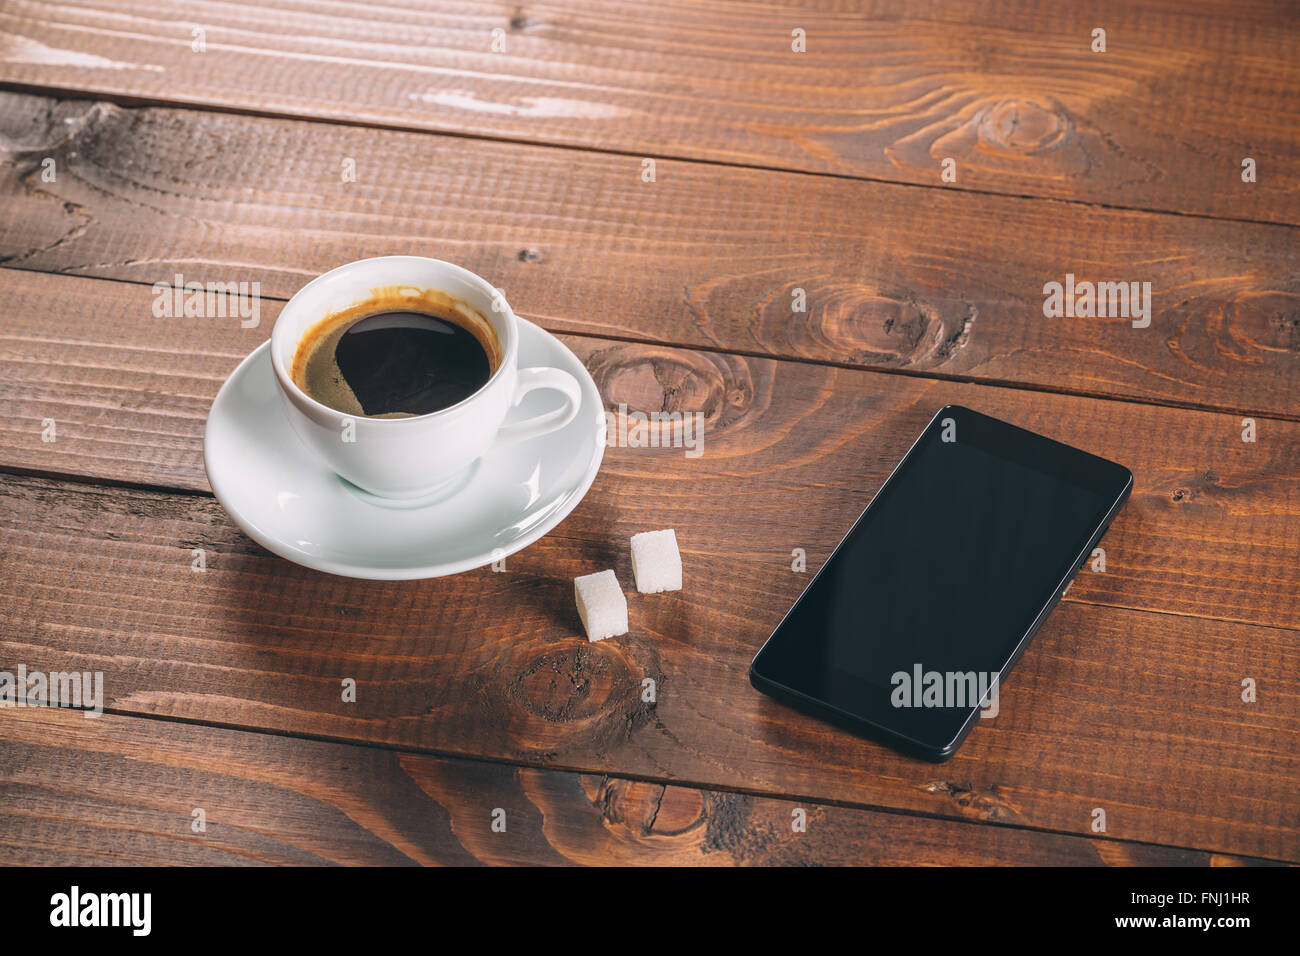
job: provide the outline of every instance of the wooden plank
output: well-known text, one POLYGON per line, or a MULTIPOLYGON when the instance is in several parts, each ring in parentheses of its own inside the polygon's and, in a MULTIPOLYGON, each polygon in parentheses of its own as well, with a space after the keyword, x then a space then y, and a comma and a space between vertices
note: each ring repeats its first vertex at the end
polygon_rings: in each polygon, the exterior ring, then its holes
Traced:
MULTIPOLYGON (((1300 859, 1300 829, 1295 796, 1300 760, 1293 745, 1300 723, 1300 641, 1296 631, 1066 602, 1055 612, 1000 694, 1000 715, 980 723, 956 758, 940 767, 908 759, 793 712, 749 688, 747 663, 807 580, 789 570, 790 547, 807 546, 813 571, 861 501, 815 502, 789 474, 767 485, 753 475, 696 477, 688 494, 666 477, 629 476, 629 459, 616 456, 584 503, 557 531, 510 559, 505 573, 482 570, 429 582, 359 582, 308 571, 266 553, 240 534, 212 499, 0 475, 0 607, 6 608, 0 662, 39 671, 103 671, 106 706, 120 711, 560 768, 963 817, 1087 835, 1100 807, 1112 837, 1280 859, 1300 859), (684 553, 686 588, 670 595, 629 595, 632 631, 625 637, 590 645, 583 637, 572 599, 572 577, 605 566, 630 581, 626 539, 636 530, 675 525, 684 553), (346 677, 357 680, 357 702, 343 703, 341 688, 346 677), (1240 699, 1246 677, 1259 686, 1257 703, 1240 699), (205 549, 206 572, 192 570, 192 548, 205 549), (656 681, 656 702, 641 698, 646 677, 656 681)), ((1117 565, 1128 546, 1122 531, 1107 541, 1117 565)))
POLYGON ((660 163, 655 184, 641 183, 639 161, 570 151, 305 123, 0 95, 0 253, 12 266, 141 281, 259 282, 262 296, 286 299, 313 275, 353 258, 390 253, 424 254, 459 262, 505 289, 515 308, 550 329, 783 357, 1300 418, 1300 270, 1296 229, 1139 213, 684 163, 660 163), (1130 319, 1045 318, 1043 287, 1071 273, 1086 281, 1151 282, 1151 327, 1134 328, 1130 319), (358 181, 341 183, 342 162, 357 161, 358 181), (45 159, 54 160, 54 182, 47 181, 45 159))
MULTIPOLYGON (((937 408, 950 402, 979 409, 1124 463, 1136 473, 1136 490, 1107 539, 1107 573, 1082 575, 1071 594, 1081 601, 1300 628, 1300 481, 1300 424, 1259 419, 1255 443, 1242 442, 1242 418, 652 346, 568 336, 565 341, 585 360, 610 408, 704 412, 706 429, 702 457, 687 459, 681 449, 611 448, 594 490, 592 514, 624 514, 631 532, 696 522, 700 547, 722 560, 746 554, 787 566, 793 546, 821 555, 834 545, 937 408), (718 529, 718 516, 741 508, 752 517, 753 529, 718 529), (675 491, 689 477, 690 495, 675 491)), ((0 270, 0 398, 8 413, 0 419, 0 467, 57 475, 73 475, 207 492, 201 445, 206 412, 221 383, 242 357, 267 337, 279 303, 264 302, 259 327, 243 329, 239 318, 159 318, 152 315, 153 292, 148 286, 0 270), (55 442, 41 440, 46 418, 55 421, 55 442)), ((591 521, 593 541, 606 541, 610 529, 591 521)))
POLYGON ((147 0, 122 11, 113 0, 70 0, 58 3, 11 2, 0 13, 0 78, 3 82, 132 98, 563 144, 649 156, 675 156, 939 186, 943 159, 957 160, 957 188, 1300 224, 1300 57, 1300 23, 1287 3, 1193 4, 1110 0, 1078 10, 1021 3, 912 2, 886 0, 808 5, 625 0, 592 6, 576 2, 427 4, 398 0, 380 5, 328 2, 227 4, 214 0, 147 0), (1244 157, 1257 160, 1258 182, 1240 181, 1244 157), (1105 53, 1091 50, 1098 27, 1107 30, 1105 53), (806 53, 793 52, 795 28, 806 32, 806 53))
POLYGON ((1247 865, 1262 861, 1222 854, 836 807, 596 775, 540 770, 110 715, 88 720, 75 712, 40 708, 0 710, 0 795, 0 865, 405 865, 409 864, 788 865, 1247 865), (806 813, 806 831, 793 832, 793 810, 806 813), (492 830, 493 811, 504 810, 505 831, 492 830), (203 809, 204 831, 195 833, 195 809, 203 809))

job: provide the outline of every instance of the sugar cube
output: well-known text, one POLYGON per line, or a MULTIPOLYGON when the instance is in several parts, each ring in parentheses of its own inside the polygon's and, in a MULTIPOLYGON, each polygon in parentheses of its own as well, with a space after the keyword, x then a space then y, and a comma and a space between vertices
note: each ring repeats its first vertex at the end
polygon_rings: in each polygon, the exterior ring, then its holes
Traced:
POLYGON ((631 539, 631 551, 633 571, 638 591, 644 593, 656 593, 664 591, 680 590, 682 586, 682 565, 674 530, 665 529, 656 531, 634 534, 631 539))
POLYGON ((578 611, 589 640, 593 642, 628 633, 628 613, 626 600, 613 569, 575 577, 575 594, 578 611))

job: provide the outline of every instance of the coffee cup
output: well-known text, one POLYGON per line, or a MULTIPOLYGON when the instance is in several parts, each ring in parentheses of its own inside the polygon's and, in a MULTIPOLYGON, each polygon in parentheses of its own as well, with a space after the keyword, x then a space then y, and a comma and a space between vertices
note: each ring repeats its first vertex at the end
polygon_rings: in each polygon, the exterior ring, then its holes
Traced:
POLYGON ((292 297, 278 316, 271 337, 270 350, 275 379, 291 427, 307 447, 327 468, 363 491, 383 499, 408 500, 428 495, 447 485, 493 447, 531 440, 564 427, 577 415, 582 397, 578 381, 566 371, 549 367, 518 368, 519 321, 500 292, 482 278, 461 267, 440 260, 411 256, 389 256, 349 262, 312 280, 292 297), (293 376, 295 358, 305 337, 329 317, 364 309, 367 303, 382 301, 385 309, 399 308, 409 299, 411 312, 422 311, 431 294, 461 310, 464 324, 481 338, 493 364, 485 382, 468 396, 440 410, 401 417, 378 417, 346 413, 313 398, 293 376), (529 392, 542 389, 560 392, 562 406, 520 421, 506 422, 509 413, 529 392))

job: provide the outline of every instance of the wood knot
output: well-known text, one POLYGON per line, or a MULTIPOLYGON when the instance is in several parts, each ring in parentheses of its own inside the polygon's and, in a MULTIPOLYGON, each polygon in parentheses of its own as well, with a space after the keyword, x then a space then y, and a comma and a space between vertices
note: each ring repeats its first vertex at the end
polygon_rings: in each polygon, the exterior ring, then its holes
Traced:
POLYGON ((1010 99, 998 102, 982 113, 978 127, 981 140, 1003 151, 1020 154, 1030 154, 1050 149, 1058 145, 1069 129, 1069 119, 1060 104, 1045 106, 1032 100, 1010 99))
POLYGON ((1219 369, 1229 376, 1239 374, 1261 382, 1263 377, 1293 375, 1300 352, 1300 293, 1286 289, 1238 288, 1236 281, 1223 280, 1217 286, 1209 286, 1194 298, 1180 301, 1177 306, 1177 319, 1165 341, 1166 348, 1190 370, 1219 369))
POLYGON ((650 676, 661 689, 665 678, 654 652, 612 640, 593 644, 579 637, 539 651, 520 646, 499 662, 506 708, 496 717, 508 728, 507 735, 523 749, 551 760, 562 759, 573 750, 604 752, 622 746, 639 729, 654 722, 654 704, 643 700, 642 681, 650 676))
POLYGON ((1235 296, 1224 313, 1231 331, 1235 351, 1240 351, 1248 343, 1260 352, 1287 351, 1300 354, 1300 294, 1287 290, 1265 290, 1246 290, 1235 296))
POLYGON ((651 443, 658 447, 676 447, 679 443, 672 439, 683 426, 681 419, 693 415, 692 427, 701 422, 712 437, 750 412, 755 389, 746 362, 704 352, 648 348, 642 345, 618 345, 595 352, 587 359, 587 365, 609 412, 643 415, 652 434, 664 441, 651 443))
POLYGON ((612 664, 610 655, 599 650, 605 645, 597 644, 543 654, 522 670, 508 685, 512 698, 533 715, 551 723, 564 723, 586 719, 605 711, 620 674, 612 664))
POLYGON ((606 827, 632 842, 639 842, 652 835, 658 837, 680 837, 702 829, 706 821, 706 807, 703 793, 699 790, 618 778, 605 781, 594 802, 600 811, 606 827))
POLYGON ((944 309, 926 302, 909 290, 883 290, 868 284, 830 281, 806 281, 796 286, 784 286, 764 304, 760 318, 763 339, 786 336, 797 352, 820 358, 828 353, 856 365, 892 367, 935 367, 948 362, 968 344, 975 318, 974 309, 958 302, 944 309), (803 312, 792 311, 790 304, 800 292, 806 308, 803 312))
POLYGON ((970 782, 938 780, 922 784, 920 789, 927 793, 947 798, 966 816, 978 819, 1002 822, 1022 822, 1022 815, 1019 807, 1012 803, 997 785, 986 788, 982 788, 970 782))

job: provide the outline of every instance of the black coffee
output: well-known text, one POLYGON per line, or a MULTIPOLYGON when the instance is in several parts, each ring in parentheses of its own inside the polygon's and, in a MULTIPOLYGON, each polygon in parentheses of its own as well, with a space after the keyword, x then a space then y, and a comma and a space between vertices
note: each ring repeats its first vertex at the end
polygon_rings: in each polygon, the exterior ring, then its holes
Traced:
POLYGON ((372 417, 402 417, 422 415, 448 408, 477 392, 488 380, 493 372, 492 361, 481 340, 462 323, 437 315, 413 311, 382 311, 355 319, 324 323, 318 334, 308 333, 294 362, 293 380, 311 397, 335 410, 372 417))
POLYGON ((447 408, 472 395, 487 382, 491 374, 488 356, 478 339, 461 325, 436 316, 411 312, 388 312, 364 318, 344 331, 335 348, 335 360, 346 384, 358 400, 366 416, 400 414, 421 415, 447 408))

